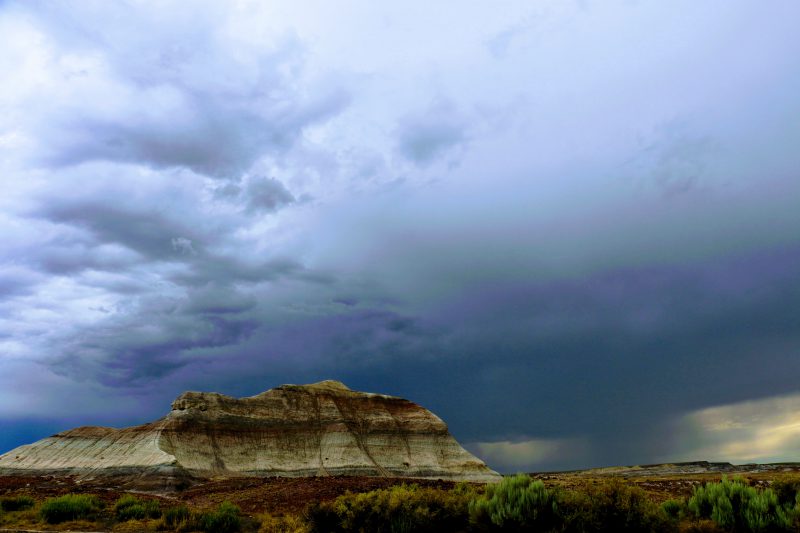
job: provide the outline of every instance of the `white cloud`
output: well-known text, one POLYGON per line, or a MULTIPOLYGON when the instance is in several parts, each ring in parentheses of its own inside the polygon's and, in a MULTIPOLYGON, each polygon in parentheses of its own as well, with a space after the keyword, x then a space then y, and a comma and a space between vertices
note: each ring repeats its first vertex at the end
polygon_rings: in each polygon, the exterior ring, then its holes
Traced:
POLYGON ((680 425, 685 441, 679 456, 684 459, 719 460, 737 463, 797 461, 800 447, 800 394, 795 394, 706 408, 687 415, 680 425))

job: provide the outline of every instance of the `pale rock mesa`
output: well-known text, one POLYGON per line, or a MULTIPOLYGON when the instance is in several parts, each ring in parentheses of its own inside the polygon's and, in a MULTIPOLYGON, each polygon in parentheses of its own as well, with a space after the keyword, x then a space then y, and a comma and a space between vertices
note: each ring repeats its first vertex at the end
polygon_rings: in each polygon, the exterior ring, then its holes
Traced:
POLYGON ((467 451, 451 436, 445 423, 430 411, 408 400, 391 396, 353 391, 337 380, 306 385, 283 385, 254 396, 239 399, 216 393, 188 392, 181 394, 172 404, 171 412, 155 422, 128 428, 83 427, 63 432, 0 455, 0 474, 38 474, 136 477, 163 486, 186 480, 228 476, 383 476, 483 482, 498 481, 500 476, 467 451))

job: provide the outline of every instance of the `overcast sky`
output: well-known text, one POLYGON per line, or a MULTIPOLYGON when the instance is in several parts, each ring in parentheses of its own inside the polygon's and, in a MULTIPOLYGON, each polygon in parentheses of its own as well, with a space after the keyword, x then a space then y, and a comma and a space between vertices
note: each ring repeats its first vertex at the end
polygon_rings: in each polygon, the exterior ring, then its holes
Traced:
POLYGON ((249 396, 280 384, 340 379, 352 388, 404 396, 440 414, 460 441, 500 471, 540 470, 680 460, 800 461, 800 54, 800 2, 713 1, 353 2, 105 2, 77 2, 0 1, 0 452, 79 424, 138 424, 164 415, 172 399, 187 388, 249 396))

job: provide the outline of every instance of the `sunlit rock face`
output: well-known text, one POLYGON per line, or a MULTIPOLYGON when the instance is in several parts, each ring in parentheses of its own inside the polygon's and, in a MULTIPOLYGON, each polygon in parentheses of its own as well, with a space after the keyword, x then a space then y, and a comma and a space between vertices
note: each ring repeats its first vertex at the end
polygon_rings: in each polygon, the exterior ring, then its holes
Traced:
POLYGON ((155 422, 125 429, 85 427, 63 432, 30 445, 22 446, 0 456, 0 472, 37 471, 59 473, 123 474, 141 471, 179 477, 182 472, 197 477, 226 475, 303 476, 352 475, 411 477, 474 481, 495 481, 500 477, 478 459, 463 449, 449 433, 444 422, 431 412, 410 401, 390 396, 352 391, 338 381, 324 381, 309 385, 284 385, 251 397, 238 399, 215 393, 187 392, 175 399, 170 414, 155 422))

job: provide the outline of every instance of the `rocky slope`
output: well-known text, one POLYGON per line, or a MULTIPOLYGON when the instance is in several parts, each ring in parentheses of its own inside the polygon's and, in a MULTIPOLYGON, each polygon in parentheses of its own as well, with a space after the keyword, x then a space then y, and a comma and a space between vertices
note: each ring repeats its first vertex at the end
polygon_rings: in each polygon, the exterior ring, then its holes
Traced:
POLYGON ((60 433, 32 444, 20 447, 0 456, 0 473, 42 473, 92 475, 139 475, 150 479, 157 477, 174 481, 188 477, 201 478, 241 475, 270 476, 319 476, 342 475, 413 477, 486 482, 498 480, 500 476, 461 447, 449 433, 444 422, 431 412, 407 400, 390 396, 352 391, 339 381, 325 381, 309 385, 283 385, 255 396, 239 399, 215 393, 187 392, 175 399, 170 414, 153 423, 122 429, 83 427, 60 433))

